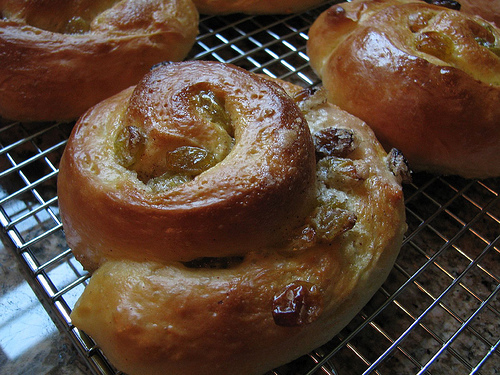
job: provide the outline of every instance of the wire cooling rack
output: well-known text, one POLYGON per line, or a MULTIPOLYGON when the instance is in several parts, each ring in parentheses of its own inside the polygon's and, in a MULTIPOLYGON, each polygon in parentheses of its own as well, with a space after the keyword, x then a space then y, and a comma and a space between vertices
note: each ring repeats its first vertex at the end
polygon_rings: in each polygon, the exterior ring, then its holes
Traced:
MULTIPOLYGON (((500 179, 472 180, 423 174, 416 174, 411 184, 405 186, 408 229, 400 255, 386 282, 365 307, 341 333, 324 346, 286 366, 272 371, 267 375, 358 374, 500 374, 500 302, 498 297, 500 288, 500 179)), ((59 161, 73 123, 28 124, 3 122, 0 131, 0 219, 4 239, 26 273, 26 278, 58 328, 70 337, 91 371, 98 374, 117 374, 91 338, 72 326, 69 316, 89 277, 73 256, 65 241, 58 210, 56 184, 59 161)), ((252 71, 284 79, 305 86, 314 86, 319 82, 309 66, 305 48, 308 28, 321 11, 326 9, 326 5, 299 15, 250 17, 242 15, 218 17, 201 17, 200 35, 189 58, 230 62, 252 71)))

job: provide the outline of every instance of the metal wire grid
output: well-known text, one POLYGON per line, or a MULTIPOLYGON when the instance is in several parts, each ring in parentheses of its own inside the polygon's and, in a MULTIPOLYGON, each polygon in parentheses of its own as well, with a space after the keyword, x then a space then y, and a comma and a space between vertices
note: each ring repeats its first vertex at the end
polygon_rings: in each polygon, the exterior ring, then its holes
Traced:
POLYGON ((188 58, 203 60, 213 60, 237 65, 250 71, 284 79, 302 86, 310 86, 318 83, 318 79, 310 68, 306 50, 307 30, 314 20, 326 6, 311 11, 296 15, 282 16, 262 16, 256 17, 241 15, 233 15, 229 17, 204 17, 200 24, 200 35, 188 58))
POLYGON ((499 257, 498 180, 484 181, 471 181, 448 177, 444 178, 420 175, 412 185, 405 188, 406 203, 409 228, 400 256, 388 280, 361 314, 341 336, 343 341, 327 356, 334 356, 347 349, 355 353, 361 368, 352 373, 445 374, 452 372, 459 374, 492 374, 500 372, 500 365, 498 348, 500 336, 498 301, 499 283, 499 257), (370 341, 371 335, 375 335, 375 341, 370 341))
MULTIPOLYGON (((288 365, 270 372, 275 375, 322 374, 449 374, 500 374, 500 311, 498 297, 500 286, 500 206, 499 202, 500 178, 482 181, 417 174, 412 184, 405 186, 408 231, 400 256, 388 279, 372 299, 344 330, 328 344, 288 365)), ((56 325, 71 338, 95 374, 117 374, 90 338, 71 325, 69 314, 77 299, 84 289, 88 276, 66 245, 58 211, 56 185, 59 160, 73 124, 38 124, 4 123, 0 131, 0 217, 4 243, 12 249, 30 284, 56 325)), ((213 60, 233 63, 249 70, 285 79, 306 86, 316 85, 319 81, 310 68, 305 50, 308 27, 324 7, 300 15, 253 17, 246 16, 204 17, 200 24, 200 36, 189 58, 213 60)))

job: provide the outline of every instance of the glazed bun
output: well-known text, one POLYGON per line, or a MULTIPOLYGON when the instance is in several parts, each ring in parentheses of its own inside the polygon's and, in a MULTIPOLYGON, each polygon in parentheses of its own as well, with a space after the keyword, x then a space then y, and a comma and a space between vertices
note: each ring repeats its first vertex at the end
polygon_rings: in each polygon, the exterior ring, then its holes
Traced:
POLYGON ((288 95, 277 83, 231 65, 198 61, 162 65, 149 72, 138 85, 96 105, 79 119, 62 157, 58 185, 59 207, 67 240, 78 260, 94 274, 70 316, 74 325, 92 336, 115 367, 128 374, 215 375, 260 375, 327 342, 356 315, 385 280, 399 251, 406 226, 401 179, 404 166, 398 152, 385 153, 366 123, 326 102, 324 91, 312 93, 287 83, 288 95))
POLYGON ((301 12, 325 2, 327 0, 295 0, 291 1, 273 0, 193 0, 201 14, 226 14, 235 13, 258 14, 288 14, 301 12))
POLYGON ((416 0, 393 0, 371 1, 357 0, 333 6, 321 14, 311 27, 307 46, 311 65, 321 78, 328 93, 329 100, 368 123, 386 148, 395 147, 403 152, 413 170, 424 170, 436 173, 482 178, 500 176, 500 57, 498 53, 500 45, 500 30, 483 19, 454 10, 416 0))
POLYGON ((191 0, 133 0, 111 1, 102 0, 34 1, 23 1, 7 0, 0 3, 0 110, 0 117, 12 120, 35 121, 70 120, 78 118, 88 108, 106 98, 138 82, 153 64, 167 60, 182 60, 191 49, 198 31, 198 13, 191 0))
POLYGON ((73 250, 82 263, 91 270, 109 258, 123 258, 144 261, 190 261, 196 258, 242 256, 251 249, 271 246, 283 241, 311 209, 314 189, 314 151, 305 121, 293 102, 270 82, 218 64, 187 62, 181 65, 173 64, 155 68, 135 87, 99 104, 80 119, 62 160, 60 201, 66 224, 66 236, 73 250))

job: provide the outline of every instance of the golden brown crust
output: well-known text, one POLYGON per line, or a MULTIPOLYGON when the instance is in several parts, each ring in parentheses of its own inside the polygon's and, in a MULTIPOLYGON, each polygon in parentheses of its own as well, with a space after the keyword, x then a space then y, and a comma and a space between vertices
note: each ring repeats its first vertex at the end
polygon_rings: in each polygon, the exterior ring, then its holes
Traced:
POLYGON ((477 15, 493 23, 498 27, 500 27, 500 2, 496 0, 460 0, 459 3, 461 6, 460 11, 470 14, 477 15))
POLYGON ((297 0, 292 1, 272 0, 193 0, 201 14, 226 14, 235 13, 258 14, 288 14, 301 12, 325 2, 325 0, 305 0, 301 1, 297 0))
POLYGON ((0 116, 10 119, 26 121, 40 121, 67 120, 76 118, 93 105, 110 96, 138 82, 153 64, 167 60, 182 60, 191 49, 198 31, 198 12, 190 0, 129 0, 100 2, 92 0, 56 2, 51 7, 48 2, 32 1, 5 1, 0 4, 0 54, 2 62, 0 66, 0 116))
POLYGON ((311 64, 320 77, 329 93, 329 100, 367 122, 374 130, 380 141, 387 147, 395 147, 402 151, 413 170, 426 170, 438 173, 461 175, 465 177, 490 177, 500 175, 500 160, 497 155, 500 150, 500 58, 497 51, 500 45, 500 31, 483 20, 457 11, 410 0, 358 1, 333 6, 318 18, 309 31, 308 52, 311 64))
MULTIPOLYGON (((313 138, 298 132, 292 157, 282 152, 279 170, 294 165, 302 179, 313 173, 313 205, 304 217, 300 195, 281 192, 272 198, 277 206, 288 205, 298 210, 299 222, 286 217, 280 218, 296 228, 286 240, 259 247, 256 239, 252 239, 250 248, 238 257, 199 259, 189 262, 180 262, 170 257, 162 262, 130 260, 128 253, 103 262, 94 274, 71 315, 73 323, 95 339, 111 362, 127 374, 220 375, 224 374, 257 375, 292 360, 330 340, 367 302, 385 279, 399 251, 405 227, 402 187, 387 166, 388 157, 366 124, 327 102, 323 90, 313 95, 291 85, 283 84, 299 105, 288 107, 291 101, 275 84, 237 68, 211 63, 194 62, 187 64, 206 78, 219 71, 239 78, 231 81, 245 97, 249 82, 258 95, 246 102, 247 111, 239 111, 245 122, 258 105, 263 113, 270 113, 276 95, 294 114, 284 119, 284 124, 271 125, 277 133, 284 127, 306 127, 305 117, 313 138), (314 161, 307 172, 294 158, 299 157, 314 161), (348 134, 347 142, 336 142, 337 136, 348 134), (320 137, 322 147, 310 147, 320 137), (336 147, 325 147, 329 138, 336 147)), ((59 186, 60 212, 70 241, 78 236, 96 246, 113 246, 111 235, 106 243, 100 242, 101 230, 92 225, 103 225, 100 211, 86 215, 91 203, 109 184, 87 174, 92 171, 113 180, 105 159, 80 138, 88 120, 84 117, 71 138, 61 163, 59 186), (87 200, 77 198, 77 206, 72 206, 75 196, 88 189, 92 190, 87 200), (74 159, 86 160, 88 164, 83 170, 74 159), (73 224, 83 216, 87 218, 77 227, 73 224)), ((132 94, 130 89, 87 113, 87 119, 99 117, 106 123, 118 123, 114 116, 132 94)), ((241 230, 266 218, 271 212, 263 210, 239 225, 241 230)), ((144 215, 143 222, 128 228, 127 238, 139 236, 149 222, 144 215)), ((245 246, 234 228, 226 233, 236 247, 245 246)), ((94 137, 107 139, 114 131, 98 125, 94 137)), ((247 157, 239 159, 241 169, 251 168, 259 159, 247 157)), ((185 228, 196 238, 200 219, 194 218, 185 228)), ((214 246, 208 237, 199 245, 199 255, 214 246)), ((136 219, 116 205, 115 210, 124 213, 123 222, 136 219)), ((247 147, 274 147, 271 143, 258 141, 247 147)), ((163 235, 156 228, 149 233, 161 242, 163 235)), ((230 202, 233 187, 220 193, 230 202)), ((218 164, 203 173, 218 175, 218 164)), ((216 107, 210 109, 217 119, 223 118, 216 107)), ((119 190, 130 183, 120 177, 119 190)), ((263 168, 255 172, 255 179, 266 173, 263 168)), ((186 66, 182 63, 166 68, 176 70, 186 66)), ((192 183, 200 183, 202 174, 195 177, 192 183)), ((230 111, 232 104, 225 102, 224 110, 230 111)), ((246 208, 236 202, 243 215, 246 208)), ((82 243, 76 243, 77 257, 82 243)), ((215 85, 208 90, 217 92, 219 88, 215 85)), ((129 171, 124 174, 133 179, 133 173, 129 171)), ((109 192, 113 196, 121 196, 120 192, 109 192)), ((233 152, 243 152, 234 145, 233 152)), ((154 76, 164 78, 164 73, 154 76)))
POLYGON ((137 86, 103 102, 86 113, 77 124, 61 162, 60 184, 67 186, 60 192, 59 199, 68 241, 76 255, 89 269, 108 258, 165 261, 188 261, 201 257, 242 256, 249 250, 280 243, 311 210, 314 186, 314 155, 312 141, 304 119, 292 100, 275 84, 234 67, 206 62, 187 62, 180 64, 173 63, 153 69, 137 86), (170 155, 179 155, 186 150, 193 153, 207 151, 217 164, 191 181, 169 189, 163 187, 172 181, 168 173, 178 174, 166 161, 170 155), (133 161, 124 165, 123 154, 130 151, 120 140, 122 132, 132 130, 141 140, 141 150, 132 155, 133 161), (207 96, 210 91, 222 107, 213 106, 198 112, 199 99, 207 96), (219 123, 223 118, 217 111, 228 113, 231 130, 223 129, 219 123))

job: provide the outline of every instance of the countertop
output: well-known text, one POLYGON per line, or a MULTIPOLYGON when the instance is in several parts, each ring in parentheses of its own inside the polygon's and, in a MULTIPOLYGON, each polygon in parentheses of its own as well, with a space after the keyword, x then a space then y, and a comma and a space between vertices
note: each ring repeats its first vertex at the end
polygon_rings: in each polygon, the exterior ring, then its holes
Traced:
POLYGON ((0 375, 90 375, 91 373, 66 335, 60 333, 26 281, 12 252, 1 244, 0 252, 0 375))

